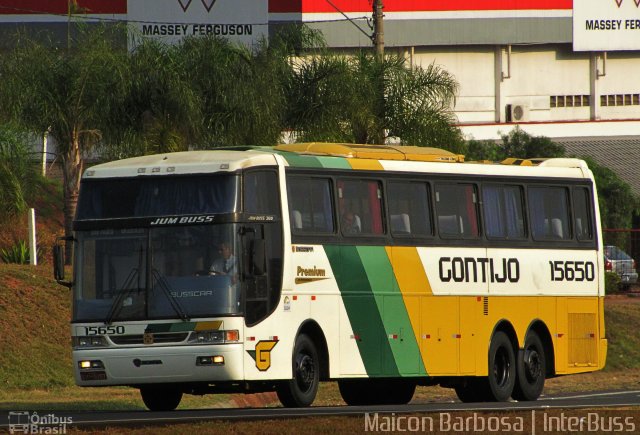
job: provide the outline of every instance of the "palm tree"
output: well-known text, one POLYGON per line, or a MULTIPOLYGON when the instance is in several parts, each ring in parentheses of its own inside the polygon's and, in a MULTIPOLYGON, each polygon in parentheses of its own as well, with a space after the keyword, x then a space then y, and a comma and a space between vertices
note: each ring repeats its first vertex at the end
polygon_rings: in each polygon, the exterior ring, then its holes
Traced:
POLYGON ((21 129, 8 124, 0 125, 0 203, 2 207, 0 211, 0 217, 5 217, 17 214, 26 210, 29 199, 36 189, 39 179, 37 168, 33 164, 29 146, 30 140, 29 135, 21 129))
POLYGON ((379 143, 392 136, 402 143, 423 146, 459 147, 462 142, 461 134, 453 124, 455 120, 451 111, 458 88, 455 78, 444 70, 432 64, 426 67, 408 67, 403 57, 390 55, 381 60, 370 52, 363 51, 354 56, 320 53, 298 60, 286 81, 288 104, 287 120, 289 127, 298 132, 301 140, 333 140, 360 143, 379 143))
POLYGON ((43 43, 27 39, 19 39, 14 49, 0 57, 0 99, 3 103, 2 114, 34 132, 48 131, 56 141, 63 166, 63 183, 65 235, 71 235, 81 176, 86 155, 94 144, 100 140, 104 131, 111 127, 107 121, 113 107, 119 105, 127 89, 126 70, 127 52, 114 41, 112 29, 93 27, 89 29, 80 30, 74 39, 70 39, 67 47, 58 46, 52 42, 43 43))

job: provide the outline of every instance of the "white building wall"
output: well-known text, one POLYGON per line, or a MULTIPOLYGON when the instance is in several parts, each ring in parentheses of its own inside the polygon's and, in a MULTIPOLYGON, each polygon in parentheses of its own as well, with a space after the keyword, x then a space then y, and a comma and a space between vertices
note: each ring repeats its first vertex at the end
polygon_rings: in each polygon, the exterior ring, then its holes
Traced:
POLYGON ((417 66, 424 66, 434 63, 454 75, 460 84, 455 113, 461 125, 506 122, 507 105, 521 105, 528 111, 522 122, 567 122, 592 120, 590 104, 596 104, 597 120, 640 119, 640 61, 636 52, 608 54, 605 62, 602 54, 598 54, 596 62, 598 70, 597 83, 591 84, 597 77, 592 71, 591 53, 573 52, 569 44, 513 45, 509 56, 507 46, 453 46, 400 48, 410 62, 417 66))

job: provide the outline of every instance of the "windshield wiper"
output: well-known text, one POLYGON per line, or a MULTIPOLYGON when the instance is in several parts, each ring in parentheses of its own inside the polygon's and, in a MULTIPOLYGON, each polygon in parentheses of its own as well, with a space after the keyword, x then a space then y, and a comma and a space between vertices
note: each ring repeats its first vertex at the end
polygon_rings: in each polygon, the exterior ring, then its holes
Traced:
MULTIPOLYGON (((110 325, 115 317, 118 313, 122 307, 123 302, 125 297, 134 289, 131 285, 136 277, 138 276, 139 272, 138 268, 133 268, 130 272, 125 281, 123 285, 119 291, 118 295, 112 304, 105 320, 105 325, 110 325)), ((140 286, 137 287, 138 291, 140 290, 140 286)))
POLYGON ((189 321, 190 319, 186 314, 184 310, 180 304, 171 294, 171 288, 169 284, 164 277, 164 276, 159 273, 157 269, 153 268, 152 271, 152 275, 155 279, 158 284, 158 286, 163 292, 174 310, 179 316, 183 321, 189 321))
POLYGON ((139 251, 138 262, 138 267, 132 268, 124 282, 124 283, 117 296, 110 308, 105 322, 106 326, 111 324, 114 318, 119 312, 121 310, 124 299, 133 289, 131 285, 136 277, 138 278, 137 289, 139 293, 141 289, 139 272, 143 264, 143 250, 141 246, 139 251))

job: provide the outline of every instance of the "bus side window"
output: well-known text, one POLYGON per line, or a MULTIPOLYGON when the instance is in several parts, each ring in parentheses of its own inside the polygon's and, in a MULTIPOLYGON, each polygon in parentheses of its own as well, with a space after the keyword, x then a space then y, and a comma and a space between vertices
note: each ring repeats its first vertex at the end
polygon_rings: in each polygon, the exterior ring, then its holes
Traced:
POLYGON ((307 177, 291 176, 287 178, 291 227, 294 233, 333 233, 335 228, 334 224, 332 199, 331 190, 331 180, 326 178, 315 178, 307 177))
POLYGON ((248 213, 265 214, 280 216, 279 186, 278 185, 277 173, 273 170, 252 170, 244 174, 244 211, 248 213))
POLYGON ((428 184, 423 182, 403 181, 389 181, 387 185, 387 199, 389 211, 389 223, 391 232, 394 237, 418 237, 431 236, 433 232, 431 214, 431 204, 428 184))
POLYGON ((436 211, 438 218, 438 229, 441 237, 450 238, 477 238, 479 235, 479 231, 477 207, 477 193, 476 186, 472 184, 453 184, 437 183, 435 189, 436 207, 436 211))
POLYGON ((338 201, 341 220, 341 231, 343 235, 373 234, 376 235, 385 233, 382 220, 382 190, 380 181, 368 180, 348 179, 338 181, 338 201))
POLYGON ((485 231, 488 239, 522 239, 526 237, 522 197, 523 199, 522 189, 520 186, 508 185, 489 185, 483 185, 482 191, 483 195, 483 204, 485 231))
POLYGON ((575 221, 575 228, 576 236, 579 241, 589 241, 593 240, 593 236, 591 212, 591 205, 589 189, 582 187, 575 187, 573 190, 573 206, 575 221))
POLYGON ((542 187, 534 186, 528 189, 529 206, 531 219, 531 229, 534 240, 567 240, 572 238, 570 228, 568 201, 568 192, 566 188, 549 186, 542 187))

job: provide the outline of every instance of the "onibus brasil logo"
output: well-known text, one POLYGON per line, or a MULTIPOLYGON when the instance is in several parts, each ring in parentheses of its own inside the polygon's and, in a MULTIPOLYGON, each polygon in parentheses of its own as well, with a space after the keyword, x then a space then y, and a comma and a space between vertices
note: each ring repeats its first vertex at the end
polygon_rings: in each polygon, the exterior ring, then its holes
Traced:
POLYGON ((28 411, 13 411, 8 413, 9 425, 9 432, 12 434, 66 434, 69 425, 73 424, 72 417, 61 417, 51 413, 44 415, 40 415, 36 412, 31 413, 28 411))

